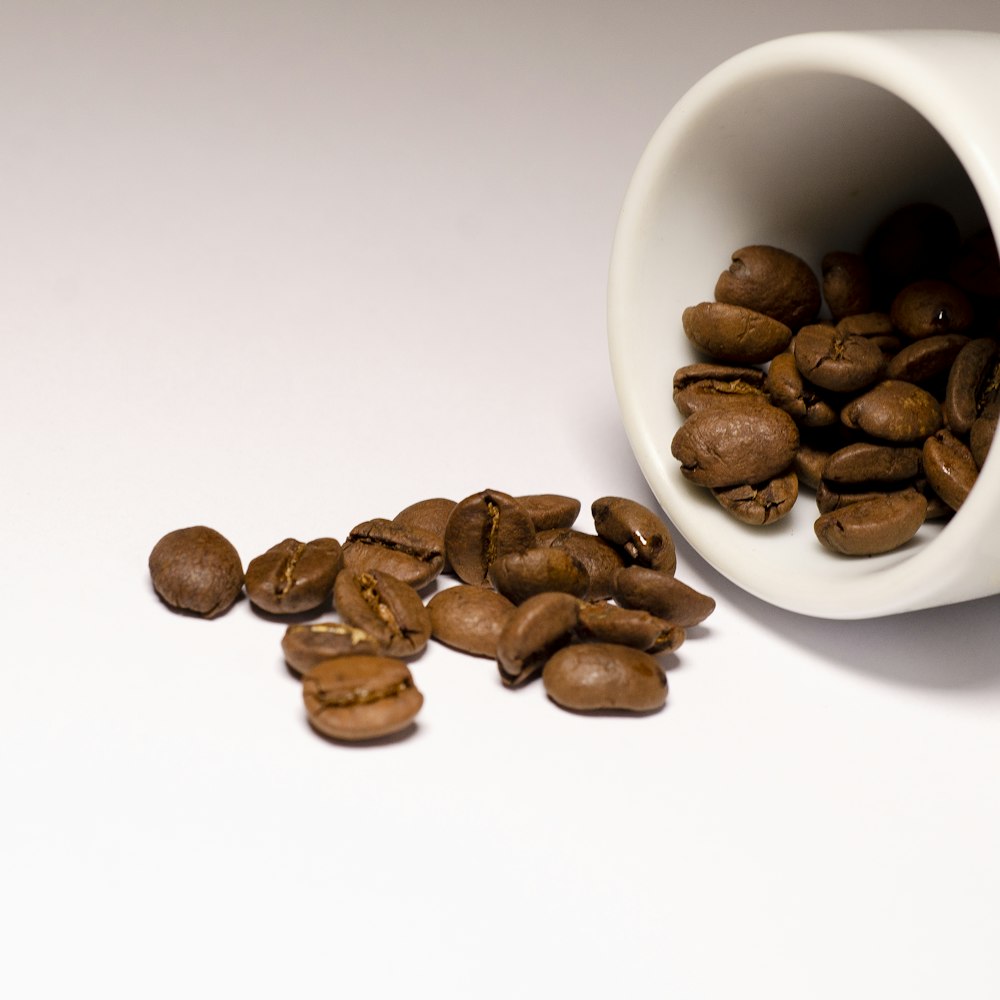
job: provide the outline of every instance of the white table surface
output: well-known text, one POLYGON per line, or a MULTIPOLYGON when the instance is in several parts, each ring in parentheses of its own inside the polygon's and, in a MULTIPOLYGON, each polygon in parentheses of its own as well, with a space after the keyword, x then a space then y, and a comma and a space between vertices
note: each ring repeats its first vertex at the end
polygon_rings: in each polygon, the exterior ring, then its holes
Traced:
POLYGON ((718 598, 718 611, 677 653, 666 710, 640 719, 578 717, 555 708, 539 684, 508 692, 492 664, 433 646, 411 666, 427 701, 413 736, 373 748, 337 747, 312 733, 278 645, 283 629, 242 602, 215 622, 170 614, 151 592, 145 558, 162 533, 195 522, 219 528, 247 560, 283 537, 344 536, 354 524, 430 496, 463 497, 486 487, 522 492, 650 498, 621 431, 607 360, 604 311, 607 264, 618 208, 642 146, 678 96, 719 61, 758 40, 831 27, 954 26, 1000 30, 995 0, 866 4, 470 3, 4 3, 0 8, 0 466, 3 470, 0 695, 0 990, 7 998, 305 996, 800 998, 994 998, 1000 995, 1000 788, 1000 598, 874 622, 832 623, 779 612, 732 587, 680 541, 678 577, 718 598))

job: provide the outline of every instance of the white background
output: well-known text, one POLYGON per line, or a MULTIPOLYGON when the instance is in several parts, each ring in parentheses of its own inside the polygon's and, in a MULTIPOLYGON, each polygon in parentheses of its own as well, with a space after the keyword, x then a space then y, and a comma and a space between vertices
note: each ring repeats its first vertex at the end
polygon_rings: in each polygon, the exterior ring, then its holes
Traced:
POLYGON ((827 27, 949 26, 1000 29, 996 0, 886 0, 880 4, 531 2, 3 3, 0 7, 0 458, 2 478, 0 605, 0 992, 7 997, 329 996, 791 998, 996 998, 1000 993, 999 598, 869 623, 824 622, 778 611, 736 590, 679 540, 679 577, 718 598, 718 610, 671 661, 669 707, 644 719, 586 718, 556 709, 538 684, 507 692, 492 664, 433 646, 411 666, 427 702, 411 737, 374 748, 339 747, 314 735, 280 653, 282 627, 242 603, 211 623, 169 613, 150 589, 145 558, 162 533, 194 522, 216 526, 249 559, 282 538, 336 535, 430 495, 459 498, 487 487, 518 493, 619 494, 650 501, 619 424, 604 340, 605 278, 618 207, 645 141, 682 93, 723 58, 767 37, 827 27))

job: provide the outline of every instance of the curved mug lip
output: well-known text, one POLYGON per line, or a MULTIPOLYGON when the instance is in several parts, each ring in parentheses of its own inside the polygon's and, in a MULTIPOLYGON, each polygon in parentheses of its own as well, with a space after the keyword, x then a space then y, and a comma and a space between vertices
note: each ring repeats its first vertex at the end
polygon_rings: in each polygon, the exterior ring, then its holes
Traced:
MULTIPOLYGON (((757 45, 727 60, 700 80, 673 107, 647 145, 628 187, 612 248, 608 292, 608 340, 614 383, 627 436, 644 476, 672 524, 708 563, 745 591, 786 610, 831 619, 861 619, 937 606, 1000 593, 1000 536, 991 519, 1000 506, 1000 459, 990 455, 967 501, 942 528, 924 526, 921 539, 885 556, 858 559, 836 556, 820 547, 809 525, 789 526, 792 518, 764 528, 747 527, 722 512, 706 491, 685 481, 670 455, 665 429, 680 426, 669 392, 674 369, 697 360, 680 327, 680 309, 699 300, 695 291, 669 315, 661 313, 650 283, 658 280, 654 260, 666 251, 656 221, 670 200, 686 196, 670 183, 682 174, 693 144, 718 141, 719 110, 727 99, 787 76, 847 79, 885 92, 917 113, 957 159, 994 233, 1000 233, 1000 127, 995 122, 994 95, 1000 91, 1000 33, 914 29, 901 31, 823 32, 789 36, 757 45), (673 363, 669 364, 671 328, 677 331, 673 363), (781 538, 780 551, 767 549, 776 534, 781 538)), ((720 264, 735 247, 759 239, 717 248, 720 264)), ((713 282, 721 267, 704 278, 713 282)))

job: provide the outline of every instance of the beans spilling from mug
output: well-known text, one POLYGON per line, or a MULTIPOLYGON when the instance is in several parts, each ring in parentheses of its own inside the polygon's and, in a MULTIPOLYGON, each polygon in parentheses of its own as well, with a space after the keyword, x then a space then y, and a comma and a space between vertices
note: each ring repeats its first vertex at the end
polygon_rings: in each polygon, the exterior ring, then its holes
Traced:
POLYGON ((431 639, 472 656, 495 659, 503 687, 517 688, 540 676, 550 700, 569 711, 647 713, 664 707, 668 686, 662 656, 675 653, 691 629, 713 612, 715 601, 675 578, 676 553, 669 529, 659 516, 638 501, 606 496, 592 503, 593 533, 575 528, 581 502, 555 493, 516 497, 486 489, 458 502, 438 497, 414 503, 393 517, 364 521, 349 532, 343 544, 332 538, 282 540, 243 567, 238 551, 222 534, 202 525, 171 531, 156 543, 148 559, 153 588, 169 608, 206 618, 224 613, 244 591, 251 603, 271 616, 317 614, 319 621, 289 623, 280 642, 287 665, 301 680, 306 713, 315 730, 335 740, 357 742, 391 737, 410 728, 424 701, 406 661, 419 657, 431 639), (458 577, 453 585, 437 588, 441 574, 458 577), (421 591, 436 590, 425 602, 421 591))
POLYGON ((984 463, 1000 414, 1000 261, 991 231, 985 230, 963 241, 952 215, 938 206, 917 202, 899 208, 877 226, 861 251, 832 251, 823 256, 819 277, 804 260, 782 249, 758 244, 737 250, 715 286, 715 300, 685 308, 682 319, 686 336, 707 360, 679 368, 673 379, 673 399, 684 419, 670 446, 686 479, 709 490, 724 510, 749 525, 770 525, 790 513, 802 486, 814 492, 820 513, 814 525, 816 537, 828 550, 847 555, 877 555, 905 545, 928 519, 948 519, 966 500, 984 463))

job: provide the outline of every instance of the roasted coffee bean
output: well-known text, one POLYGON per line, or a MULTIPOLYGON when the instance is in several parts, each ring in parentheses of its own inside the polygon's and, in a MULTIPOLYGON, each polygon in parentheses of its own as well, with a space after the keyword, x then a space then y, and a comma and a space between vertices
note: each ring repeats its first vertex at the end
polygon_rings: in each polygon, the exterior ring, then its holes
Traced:
POLYGON ((760 369, 743 366, 727 366, 719 364, 700 363, 679 368, 673 378, 673 400, 679 411, 685 417, 698 410, 707 407, 726 403, 734 399, 740 400, 747 396, 764 397, 764 373, 760 369))
POLYGON ((895 329, 888 313, 880 311, 845 316, 836 323, 837 332, 844 336, 854 335, 868 337, 891 336, 895 334, 895 329))
POLYGON ((799 442, 798 429, 793 419, 782 410, 768 404, 747 402, 742 404, 710 409, 692 414, 676 432, 671 445, 672 454, 681 464, 681 472, 691 481, 703 486, 720 487, 762 482, 782 473, 792 464, 799 442))
POLYGON ((906 286, 893 299, 890 315, 894 328, 913 339, 952 333, 962 333, 970 328, 974 319, 974 310, 967 296, 955 286, 939 280, 924 280, 906 286))
POLYGON ((652 653, 669 652, 675 651, 683 643, 686 634, 682 627, 642 610, 628 609, 606 602, 585 602, 579 606, 575 637, 578 641, 615 643, 645 650, 652 653))
POLYGON ((543 682, 547 695, 561 707, 576 711, 617 710, 636 712, 646 712, 661 708, 666 702, 668 686, 665 672, 653 656, 641 650, 620 645, 604 643, 588 643, 566 647, 554 653, 544 665, 543 682))
POLYGON ((785 517, 792 509, 798 497, 798 475, 791 470, 762 483, 713 488, 712 492, 715 498, 724 509, 739 521, 756 526, 771 524, 785 517))
POLYGON ((432 532, 383 518, 375 518, 355 526, 348 535, 344 545, 344 567, 358 572, 380 570, 419 589, 433 581, 441 572, 444 562, 444 550, 440 537, 432 532))
POLYGON ((802 328, 792 341, 792 350, 796 365, 803 376, 816 386, 836 392, 854 392, 873 384, 881 375, 885 367, 885 359, 879 347, 864 336, 842 334, 836 328, 814 324, 802 328))
POLYGON ((598 536, 574 529, 554 529, 541 532, 536 536, 536 546, 562 549, 575 558, 585 568, 588 579, 588 587, 584 597, 592 602, 610 597, 613 590, 615 574, 627 563, 624 552, 598 536))
POLYGON ((320 538, 304 543, 292 538, 286 538, 249 562, 247 567, 245 583, 247 595, 255 606, 271 614, 293 614, 313 610, 320 607, 330 600, 334 582, 344 563, 341 544, 334 538, 320 538))
POLYGON ((463 582, 478 585, 486 582, 490 568, 496 559, 510 552, 524 551, 534 545, 535 529, 529 514, 511 495, 493 490, 486 490, 463 499, 457 504, 448 521, 445 536, 447 553, 454 571, 463 582))
POLYGON ((286 662, 291 669, 301 675, 322 661, 345 655, 374 655, 380 652, 379 643, 364 630, 342 622, 318 622, 288 625, 281 644, 286 662))
POLYGON ((847 316, 868 313, 873 306, 871 278, 867 264, 861 254, 841 251, 835 251, 826 254, 821 260, 822 294, 835 322, 847 316))
POLYGON ((357 655, 340 657, 320 662, 306 673, 303 679, 303 697, 309 721, 320 733, 338 740, 363 741, 385 737, 405 730, 413 721, 423 704, 423 696, 416 687, 409 669, 402 661, 386 656, 357 655))
POLYGON ((597 535, 612 544, 621 547, 632 562, 670 574, 675 571, 676 563, 675 547, 668 527, 659 516, 647 507, 633 500, 621 497, 607 496, 594 501, 591 510, 597 535))
POLYGON ((813 321, 819 312, 821 297, 819 281, 809 265, 799 257, 785 250, 770 246, 755 245, 742 248, 733 253, 731 266, 719 276, 714 293, 717 301, 747 308, 775 319, 794 330, 813 321))
POLYGON ((927 502, 924 496, 915 489, 907 489, 860 501, 821 515, 814 523, 815 535, 825 547, 842 554, 856 556, 881 554, 896 549, 911 539, 925 520, 927 502))
POLYGON ((148 565, 154 589, 166 604, 177 610, 187 611, 210 619, 230 608, 242 589, 244 576, 241 560, 234 546, 216 530, 203 526, 192 526, 169 532, 156 543, 149 556, 148 565))
POLYGON ((714 359, 739 365, 752 365, 767 361, 786 349, 791 339, 792 331, 788 326, 761 313, 738 306, 717 302, 705 302, 685 309, 682 315, 682 323, 685 333, 695 346, 714 359))
POLYGON ((771 404, 788 413, 794 419, 798 420, 806 416, 808 403, 802 375, 797 366, 793 352, 784 352, 773 359, 768 367, 764 384, 764 391, 771 404))
POLYGON ((931 394, 915 384, 894 380, 885 380, 852 401, 841 411, 841 420, 847 427, 860 430, 884 441, 904 443, 921 441, 937 431, 942 425, 941 406, 931 394))
POLYGON ((442 643, 472 655, 495 658, 500 633, 515 610, 515 605, 501 594, 487 587, 460 584, 440 591, 431 598, 427 605, 430 616, 432 637, 442 643))
POLYGON ((563 549, 548 547, 536 547, 520 552, 511 552, 495 560, 490 568, 489 579, 497 591, 517 605, 536 594, 551 591, 565 592, 580 597, 585 595, 589 587, 589 579, 586 569, 578 560, 563 549))
POLYGON ((815 491, 821 482, 825 465, 832 452, 828 450, 815 447, 805 442, 801 442, 793 463, 793 469, 798 477, 799 483, 815 491))
POLYGON ((699 624, 715 610, 715 600, 670 576, 641 566, 631 566, 618 571, 615 582, 614 599, 622 607, 646 611, 660 618, 685 628, 699 624))
POLYGON ((569 594, 552 592, 535 595, 517 607, 498 636, 496 656, 502 682, 507 687, 519 686, 537 674, 555 651, 573 640, 578 618, 580 601, 569 594))
POLYGON ((536 532, 560 528, 569 528, 574 524, 580 512, 581 504, 576 498, 554 494, 535 494, 516 497, 517 501, 531 519, 536 532))
POLYGON ((390 656, 413 656, 424 650, 431 633, 430 616, 415 588, 381 570, 358 572, 345 568, 338 576, 334 588, 334 602, 338 613, 346 622, 368 632, 379 644, 381 651, 390 656))
MULTIPOLYGON (((832 484, 824 480, 816 489, 816 503, 818 510, 822 514, 841 509, 864 500, 878 499, 897 489, 889 484, 832 484)), ((908 484, 906 488, 916 487, 916 483, 908 484)))
POLYGON ((921 470, 921 448, 882 445, 871 442, 856 442, 839 449, 829 456, 822 473, 824 479, 831 483, 850 484, 870 482, 893 483, 915 478, 921 470))
POLYGON ((982 337, 969 341, 960 351, 956 357, 948 378, 944 406, 945 421, 949 429, 958 434, 968 433, 977 417, 989 402, 1000 395, 1000 344, 992 337, 982 337))
POLYGON ((410 505, 402 510, 392 520, 395 525, 408 529, 413 529, 431 534, 437 539, 444 557, 440 573, 449 573, 451 569, 447 557, 444 538, 447 521, 456 505, 456 501, 445 498, 429 498, 410 505))
POLYGON ((923 441, 923 466, 926 477, 934 491, 954 510, 959 510, 975 483, 978 475, 978 467, 969 448, 946 428, 923 441))
POLYGON ((897 352, 889 361, 885 370, 885 378, 918 383, 925 383, 948 372, 962 348, 969 342, 969 338, 962 334, 944 334, 925 338, 909 344, 897 352))

